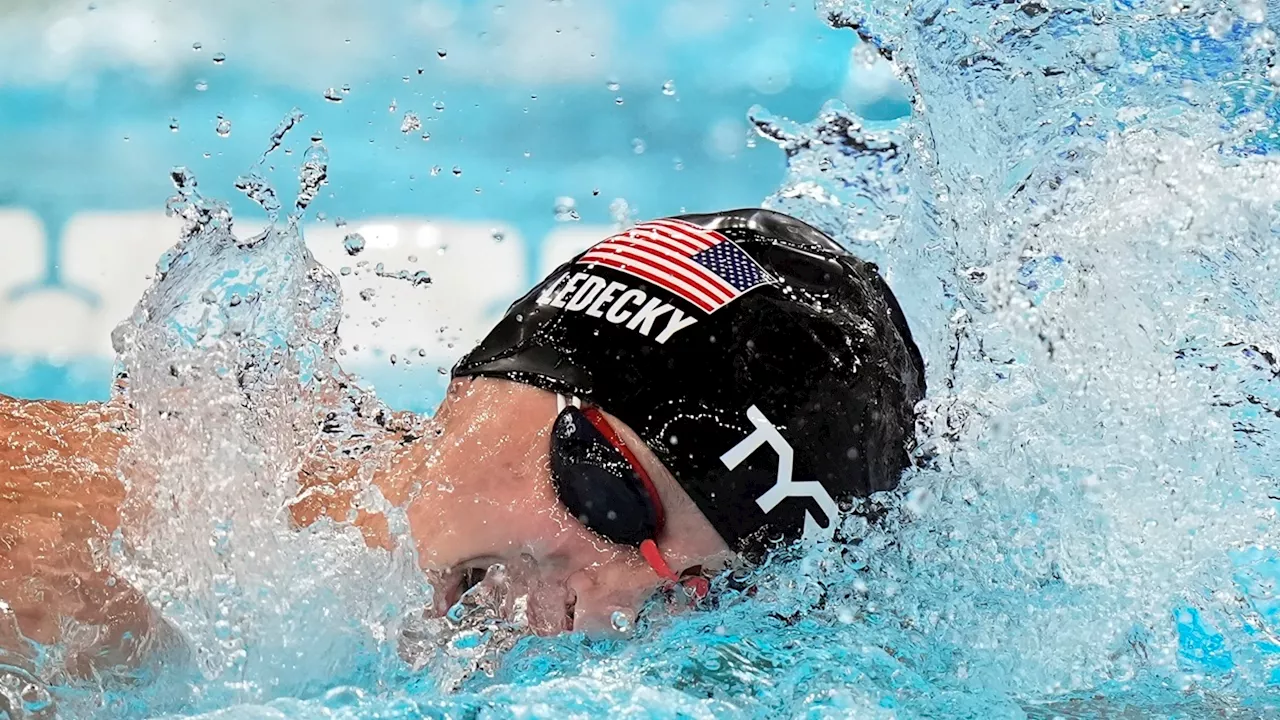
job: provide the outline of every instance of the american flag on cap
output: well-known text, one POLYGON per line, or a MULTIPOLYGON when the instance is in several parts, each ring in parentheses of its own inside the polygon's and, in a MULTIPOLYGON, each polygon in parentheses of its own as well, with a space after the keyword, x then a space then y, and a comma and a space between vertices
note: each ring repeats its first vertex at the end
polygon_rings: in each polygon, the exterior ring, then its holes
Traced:
POLYGON ((774 278, 738 245, 722 234, 682 220, 672 218, 641 223, 594 246, 578 259, 579 264, 606 266, 642 279, 676 294, 709 314, 756 287, 775 282, 774 278))

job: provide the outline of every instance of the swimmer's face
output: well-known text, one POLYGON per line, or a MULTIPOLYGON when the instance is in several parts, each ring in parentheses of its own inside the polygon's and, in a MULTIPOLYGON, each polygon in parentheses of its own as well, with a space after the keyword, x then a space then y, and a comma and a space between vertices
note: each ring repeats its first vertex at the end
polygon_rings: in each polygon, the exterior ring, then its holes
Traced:
MULTIPOLYGON (((591 532, 569 513, 556 495, 550 473, 550 431, 558 410, 555 394, 501 379, 456 379, 435 419, 434 434, 403 459, 396 475, 419 486, 411 492, 408 517, 421 562, 439 591, 436 606, 441 612, 457 600, 466 581, 496 562, 518 571, 516 580, 530 592, 530 622, 539 633, 607 628, 615 611, 631 614, 663 583, 635 548, 610 542, 591 532)), ((668 518, 657 543, 674 571, 693 566, 721 567, 731 555, 721 538, 639 438, 615 417, 608 418, 654 480, 668 518)))

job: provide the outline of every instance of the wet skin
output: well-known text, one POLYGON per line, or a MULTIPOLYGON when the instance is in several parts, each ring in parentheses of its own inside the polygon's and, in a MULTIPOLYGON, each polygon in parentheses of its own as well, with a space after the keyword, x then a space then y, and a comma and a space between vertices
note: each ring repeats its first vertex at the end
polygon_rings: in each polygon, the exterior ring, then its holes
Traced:
MULTIPOLYGON (((549 471, 550 428, 557 412, 555 395, 529 386, 496 379, 462 379, 452 382, 445 400, 431 420, 417 422, 412 437, 382 429, 365 455, 357 458, 338 457, 319 445, 300 475, 299 495, 289 508, 296 525, 308 525, 324 515, 343 522, 352 516, 353 502, 371 480, 391 503, 403 508, 421 565, 438 589, 435 612, 441 612, 457 597, 468 571, 498 562, 526 570, 517 581, 535 589, 529 620, 539 633, 606 627, 614 610, 634 610, 662 583, 634 548, 613 544, 591 533, 569 514, 555 495, 549 471), (372 475, 359 471, 374 462, 372 475)), ((86 669, 137 654, 160 622, 140 594, 114 577, 103 559, 102 544, 120 524, 125 493, 117 472, 118 458, 127 444, 127 410, 115 403, 79 405, 0 398, 0 598, 11 610, 9 627, 0 608, 0 652, 16 650, 13 621, 24 636, 43 644, 60 641, 60 624, 66 617, 104 630, 82 662, 86 669)), ((657 541, 672 568, 722 564, 730 557, 723 541, 644 444, 623 423, 608 418, 653 478, 666 509, 667 525, 657 541)), ((395 544, 385 517, 357 509, 354 518, 371 546, 389 548, 395 544)))
POLYGON ((24 402, 0 396, 0 658, 25 655, 21 635, 42 644, 62 640, 62 623, 70 619, 96 631, 92 637, 78 638, 69 662, 71 672, 84 675, 94 668, 125 662, 143 652, 156 633, 135 633, 139 629, 161 627, 144 598, 135 590, 118 581, 103 560, 105 540, 119 524, 124 490, 115 473, 115 463, 127 440, 119 431, 125 418, 119 409, 99 404, 79 405, 51 402, 24 402))

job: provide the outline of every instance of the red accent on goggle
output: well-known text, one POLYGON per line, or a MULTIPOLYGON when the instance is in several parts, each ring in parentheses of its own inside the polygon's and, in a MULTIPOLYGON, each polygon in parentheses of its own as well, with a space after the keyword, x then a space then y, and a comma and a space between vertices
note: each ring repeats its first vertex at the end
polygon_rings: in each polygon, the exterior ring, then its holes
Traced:
POLYGON ((581 409, 584 415, 588 420, 606 439, 613 447, 621 453, 643 485, 646 492, 652 501, 655 512, 657 532, 661 532, 664 527, 664 508, 656 488, 649 475, 633 453, 611 425, 600 410, 595 407, 588 407, 581 409))
MULTIPOLYGON (((657 532, 661 532, 664 526, 664 508, 656 488, 647 472, 633 453, 598 408, 588 406, 582 412, 592 424, 626 460, 642 483, 653 504, 655 511, 657 532)), ((669 582, 687 587, 696 599, 703 599, 709 592, 709 581, 703 576, 694 576, 682 579, 670 568, 657 545, 656 540, 651 538, 642 542, 639 547, 641 554, 658 576, 669 582)))

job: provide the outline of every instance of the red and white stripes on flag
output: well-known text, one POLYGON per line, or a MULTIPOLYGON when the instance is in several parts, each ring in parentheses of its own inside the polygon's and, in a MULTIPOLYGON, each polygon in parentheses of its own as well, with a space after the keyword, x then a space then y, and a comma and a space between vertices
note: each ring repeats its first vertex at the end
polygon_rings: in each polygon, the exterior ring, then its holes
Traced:
POLYGON ((709 314, 755 287, 773 282, 773 278, 735 243, 721 233, 678 219, 663 219, 642 223, 597 244, 578 259, 579 264, 606 266, 640 278, 676 294, 709 314))

